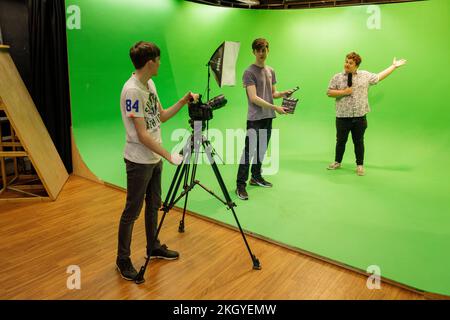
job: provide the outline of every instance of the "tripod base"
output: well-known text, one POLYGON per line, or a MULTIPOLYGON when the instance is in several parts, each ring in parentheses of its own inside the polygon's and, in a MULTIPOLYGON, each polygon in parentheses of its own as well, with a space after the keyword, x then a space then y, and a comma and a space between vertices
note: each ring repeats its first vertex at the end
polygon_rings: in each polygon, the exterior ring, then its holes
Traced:
POLYGON ((178 232, 180 233, 184 233, 185 229, 184 228, 184 220, 181 220, 179 223, 178 232))
POLYGON ((261 265, 259 261, 254 254, 253 256, 252 254, 253 268, 255 270, 260 270, 262 269, 261 265))
POLYGON ((138 274, 134 280, 135 283, 137 284, 141 284, 145 282, 144 276, 145 270, 144 266, 142 266, 138 274))

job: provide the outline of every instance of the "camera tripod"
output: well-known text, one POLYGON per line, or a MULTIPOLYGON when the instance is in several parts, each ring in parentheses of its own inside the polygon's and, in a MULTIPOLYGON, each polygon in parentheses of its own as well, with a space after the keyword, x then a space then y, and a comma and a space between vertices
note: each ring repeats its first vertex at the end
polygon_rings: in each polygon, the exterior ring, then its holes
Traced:
MULTIPOLYGON (((260 270, 261 268, 260 262, 252 252, 240 224, 234 209, 236 205, 232 200, 226 187, 214 158, 216 153, 211 143, 203 134, 206 125, 204 121, 196 121, 190 120, 189 122, 193 131, 184 147, 180 152, 183 157, 183 162, 177 168, 161 210, 164 212, 158 227, 150 250, 152 250, 153 246, 159 234, 166 215, 174 206, 180 200, 185 197, 182 219, 179 224, 178 232, 183 233, 185 230, 185 217, 189 193, 197 184, 207 192, 224 204, 228 209, 232 211, 233 215, 253 263, 253 269, 260 270), (200 151, 202 147, 207 156, 225 199, 222 199, 212 191, 200 183, 196 178, 197 167, 200 151), (177 196, 182 181, 183 179, 183 191, 177 196)), ((144 275, 150 259, 151 251, 147 255, 145 263, 141 268, 135 280, 137 284, 145 282, 144 275)))

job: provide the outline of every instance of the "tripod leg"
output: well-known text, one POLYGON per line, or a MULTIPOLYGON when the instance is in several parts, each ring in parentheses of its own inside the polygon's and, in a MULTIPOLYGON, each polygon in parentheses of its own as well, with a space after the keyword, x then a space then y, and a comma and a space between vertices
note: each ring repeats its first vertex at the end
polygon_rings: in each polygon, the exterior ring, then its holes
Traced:
POLYGON ((189 180, 189 171, 190 167, 188 164, 188 166, 185 178, 185 192, 186 190, 185 201, 183 211, 182 219, 179 224, 179 228, 178 231, 182 234, 185 230, 185 217, 187 205, 188 200, 189 190, 193 188, 196 174, 199 152, 198 147, 195 146, 195 142, 194 144, 193 142, 191 150, 191 156, 193 151, 195 155, 194 157, 194 161, 192 165, 192 171, 191 176, 190 183, 191 184, 187 185, 187 181, 189 180))
POLYGON ((187 191, 185 198, 183 211, 182 220, 180 220, 178 230, 179 233, 184 233, 184 224, 185 214, 187 206, 189 192, 188 194, 188 186, 189 188, 188 184, 190 168, 190 164, 185 164, 187 165, 187 169, 185 173, 184 182, 184 189, 186 193, 187 191))
POLYGON ((175 184, 178 179, 178 175, 179 175, 181 170, 182 170, 183 165, 179 165, 177 168, 168 191, 166 198, 163 204, 163 208, 167 207, 170 197, 171 199, 172 194, 175 184))
POLYGON ((232 200, 227 189, 225 184, 223 180, 217 165, 213 157, 213 149, 208 140, 205 140, 203 143, 204 148, 210 162, 212 168, 225 198, 228 207, 232 212, 239 229, 251 258, 253 263, 253 269, 257 270, 261 270, 261 265, 259 261, 256 257, 252 252, 248 243, 245 235, 240 224, 234 209, 236 205, 232 200))
MULTIPOLYGON (((181 170, 181 177, 183 174, 183 169, 188 161, 187 161, 184 163, 179 165, 177 168, 168 191, 166 198, 163 204, 163 209, 167 207, 168 207, 169 200, 172 196, 174 193, 176 196, 177 190, 174 192, 173 191, 176 182, 178 182, 178 177, 181 170)), ((185 155, 185 148, 187 147, 185 147, 180 151, 180 155, 188 157, 190 157, 190 154, 185 155)))
MULTIPOLYGON (((176 185, 174 191, 171 195, 171 198, 169 204, 162 209, 165 210, 169 211, 173 207, 177 193, 181 184, 181 182, 185 173, 187 168, 187 164, 183 164, 183 168, 181 169, 181 173, 177 180, 176 185)), ((168 196, 169 198, 169 195, 168 196)))

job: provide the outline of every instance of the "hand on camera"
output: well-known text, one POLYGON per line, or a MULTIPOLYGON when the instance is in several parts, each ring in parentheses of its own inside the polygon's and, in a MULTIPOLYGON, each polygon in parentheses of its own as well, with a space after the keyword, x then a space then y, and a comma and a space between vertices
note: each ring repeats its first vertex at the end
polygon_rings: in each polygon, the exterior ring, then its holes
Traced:
POLYGON ((182 99, 184 103, 185 104, 186 104, 190 102, 196 103, 197 102, 199 98, 199 94, 195 94, 191 92, 188 92, 182 99))
POLYGON ((178 166, 179 165, 183 162, 183 156, 177 153, 173 153, 168 160, 171 164, 178 166))

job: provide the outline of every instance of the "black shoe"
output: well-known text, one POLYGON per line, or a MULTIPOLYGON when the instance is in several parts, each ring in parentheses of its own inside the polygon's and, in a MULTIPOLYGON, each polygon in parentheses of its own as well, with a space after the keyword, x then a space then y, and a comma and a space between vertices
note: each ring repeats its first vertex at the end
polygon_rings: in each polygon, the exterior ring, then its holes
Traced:
POLYGON ((241 185, 242 186, 237 186, 236 191, 237 196, 242 200, 248 200, 248 193, 246 191, 245 186, 241 185))
POLYGON ((122 278, 129 281, 134 281, 138 273, 137 272, 133 266, 131 261, 130 258, 122 259, 117 258, 116 263, 117 268, 122 278))
MULTIPOLYGON (((152 250, 151 254, 150 259, 156 259, 156 258, 160 259, 171 260, 175 260, 179 258, 179 253, 176 251, 168 249, 167 245, 163 244, 160 248, 152 250)), ((148 256, 148 252, 146 257, 147 258, 148 256)))
POLYGON ((265 179, 261 177, 257 178, 253 178, 253 176, 250 180, 250 185, 259 186, 267 188, 269 188, 273 186, 272 183, 268 182, 269 181, 263 180, 265 179))

